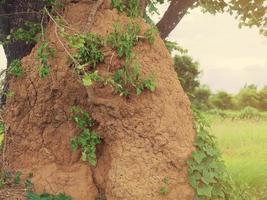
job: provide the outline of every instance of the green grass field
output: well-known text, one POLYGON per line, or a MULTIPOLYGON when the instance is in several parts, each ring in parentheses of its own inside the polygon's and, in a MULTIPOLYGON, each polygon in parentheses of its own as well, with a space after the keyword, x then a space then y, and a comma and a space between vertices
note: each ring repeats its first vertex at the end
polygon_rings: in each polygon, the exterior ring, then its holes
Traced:
POLYGON ((210 115, 208 117, 211 122, 211 133, 217 137, 218 145, 223 155, 223 158, 229 172, 238 185, 242 185, 247 184, 249 188, 249 192, 255 194, 256 199, 263 200, 267 200, 267 120, 262 120, 258 121, 252 120, 239 120, 223 119, 219 117, 215 117, 210 115))

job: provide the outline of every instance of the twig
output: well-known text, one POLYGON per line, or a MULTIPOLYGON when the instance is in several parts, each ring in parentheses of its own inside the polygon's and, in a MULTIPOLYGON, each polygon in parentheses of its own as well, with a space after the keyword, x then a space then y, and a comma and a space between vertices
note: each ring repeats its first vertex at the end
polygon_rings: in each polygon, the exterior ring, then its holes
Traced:
POLYGON ((57 29, 59 27, 55 26, 55 34, 57 38, 64 50, 73 61, 73 62, 79 66, 80 66, 79 62, 74 58, 65 46, 63 42, 61 40, 58 34, 57 29))

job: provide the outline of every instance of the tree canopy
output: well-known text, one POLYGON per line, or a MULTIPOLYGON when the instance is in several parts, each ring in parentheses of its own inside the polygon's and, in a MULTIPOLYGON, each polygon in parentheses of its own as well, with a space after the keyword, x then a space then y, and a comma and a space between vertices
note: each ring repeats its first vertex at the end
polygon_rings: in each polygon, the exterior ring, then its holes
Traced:
MULTIPOLYGON (((189 10, 198 7, 204 12, 207 12, 213 14, 225 12, 229 13, 239 20, 239 27, 246 26, 250 26, 248 27, 257 26, 262 34, 267 35, 267 4, 265 0, 219 0, 172 0, 167 10, 164 14, 161 20, 158 22, 157 27, 159 28, 162 38, 166 38, 170 33, 177 25, 181 20, 185 14, 187 14, 189 10)), ((159 3, 165 3, 161 0, 158 0, 155 2, 152 1, 152 4, 159 3)))

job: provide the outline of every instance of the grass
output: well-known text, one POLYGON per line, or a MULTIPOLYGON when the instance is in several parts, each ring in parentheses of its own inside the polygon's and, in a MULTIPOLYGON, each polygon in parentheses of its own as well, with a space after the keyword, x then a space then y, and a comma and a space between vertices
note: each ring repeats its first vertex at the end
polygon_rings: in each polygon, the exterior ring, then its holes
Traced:
POLYGON ((223 156, 226 165, 229 172, 238 185, 247 185, 249 192, 255 195, 257 200, 263 200, 267 199, 267 120, 261 120, 258 121, 254 120, 239 120, 223 119, 219 117, 209 115, 208 117, 211 121, 211 131, 217 138, 218 144, 223 156))

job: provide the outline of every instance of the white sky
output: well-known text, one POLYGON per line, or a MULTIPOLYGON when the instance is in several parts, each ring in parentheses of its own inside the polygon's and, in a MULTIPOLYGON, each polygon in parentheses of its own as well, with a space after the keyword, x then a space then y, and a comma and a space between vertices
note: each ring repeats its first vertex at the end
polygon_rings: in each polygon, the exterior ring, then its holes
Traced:
MULTIPOLYGON (((267 84, 267 37, 260 35, 257 28, 250 29, 246 28, 238 29, 238 21, 234 19, 234 17, 227 14, 210 15, 201 13, 199 10, 195 9, 190 12, 190 14, 186 15, 171 34, 169 38, 176 41, 181 46, 188 49, 190 55, 200 63, 202 72, 201 82, 210 86, 213 91, 220 90, 225 90, 232 93, 236 92, 247 83, 254 83, 260 87, 267 84)), ((159 17, 153 16, 153 20, 159 17)))
MULTIPOLYGON (((256 28, 252 29, 246 28, 238 29, 238 23, 233 17, 226 14, 222 14, 214 16, 209 14, 204 14, 197 10, 193 10, 190 14, 186 15, 171 34, 170 39, 175 41, 185 48, 189 49, 189 54, 195 58, 201 65, 202 75, 201 82, 210 86, 213 91, 220 90, 225 90, 233 93, 238 91, 246 83, 254 83, 259 86, 267 85, 267 37, 260 36, 256 28)), ((4 67, 6 63, 2 49, 0 49, 0 68, 4 67)), ((159 17, 153 16, 154 20, 159 17)))

